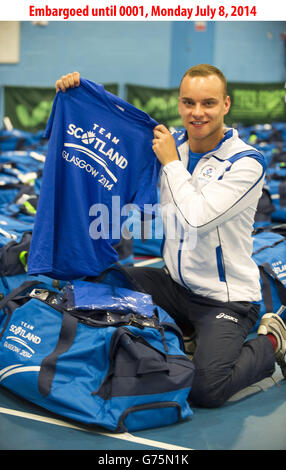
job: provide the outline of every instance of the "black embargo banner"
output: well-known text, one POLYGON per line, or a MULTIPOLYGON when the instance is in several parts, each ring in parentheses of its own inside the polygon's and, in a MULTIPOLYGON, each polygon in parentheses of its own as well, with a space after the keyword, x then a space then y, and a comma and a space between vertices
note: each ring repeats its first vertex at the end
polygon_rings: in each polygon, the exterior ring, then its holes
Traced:
MULTIPOLYGON (((53 102, 55 95, 55 88, 46 88, 14 87, 8 86, 4 88, 4 97, 5 103, 4 110, 5 116, 9 117, 14 128, 31 132, 36 132, 45 129, 52 107, 53 102)), ((104 86, 106 90, 114 94, 118 93, 118 84, 108 84, 104 86)))
MULTIPOLYGON (((286 121, 285 88, 283 83, 266 84, 232 83, 228 83, 228 92, 232 103, 230 111, 225 118, 225 123, 230 126, 234 124, 252 125, 256 124, 286 121)), ((164 89, 127 85, 127 101, 147 113, 153 118, 159 122, 171 127, 177 127, 182 125, 178 111, 178 89, 164 89)))

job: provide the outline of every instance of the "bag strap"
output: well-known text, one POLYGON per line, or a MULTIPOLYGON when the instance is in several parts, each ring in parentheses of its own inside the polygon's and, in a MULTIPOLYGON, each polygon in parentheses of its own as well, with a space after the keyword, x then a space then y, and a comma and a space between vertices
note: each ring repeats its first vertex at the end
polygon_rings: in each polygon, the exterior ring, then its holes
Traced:
POLYGON ((0 333, 0 340, 1 340, 9 322, 12 314, 15 309, 19 306, 17 302, 15 301, 20 295, 21 294, 32 287, 37 284, 39 284, 39 281, 26 281, 19 286, 15 288, 6 296, 1 300, 0 301, 0 310, 4 310, 3 311, 5 315, 6 313, 7 317, 1 332, 0 333))
POLYGON ((73 344, 77 329, 78 324, 78 320, 74 317, 67 313, 64 313, 63 316, 61 328, 59 335, 57 344, 55 348, 52 353, 45 357, 42 362, 40 368, 38 379, 38 385, 40 393, 45 397, 48 396, 51 390, 52 384, 55 374, 57 361, 60 355, 68 351, 73 344))
POLYGON ((255 227, 252 233, 253 236, 258 235, 256 234, 268 232, 277 233, 281 235, 285 238, 286 226, 286 224, 284 223, 278 224, 280 223, 276 224, 273 224, 265 226, 259 227, 255 227))
POLYGON ((266 245, 263 246, 258 249, 254 252, 253 251, 253 255, 257 255, 258 254, 262 251, 269 248, 273 248, 280 244, 281 243, 285 242, 285 238, 284 237, 282 238, 281 239, 276 241, 276 242, 266 245))
POLYGON ((130 274, 123 266, 118 263, 117 263, 112 266, 108 268, 104 271, 99 276, 95 277, 88 277, 84 278, 84 281, 93 282, 103 282, 105 278, 108 274, 113 272, 117 272, 124 276, 125 280, 130 284, 133 289, 134 290, 139 292, 146 293, 146 292, 143 288, 130 274))
POLYGON ((281 208, 284 208, 286 205, 286 182, 282 180, 279 186, 280 205, 281 208))
POLYGON ((267 312, 273 312, 273 302, 271 288, 270 281, 268 276, 266 272, 262 266, 259 266, 259 269, 262 282, 262 291, 263 299, 265 306, 266 313, 267 312))
POLYGON ((179 403, 172 401, 164 401, 157 403, 148 403, 141 405, 135 405, 128 408, 121 414, 119 418, 117 427, 114 432, 128 432, 128 430, 124 423, 126 419, 130 414, 142 411, 146 412, 146 411, 162 409, 162 411, 167 408, 169 409, 173 408, 177 410, 178 416, 178 422, 182 421, 182 411, 179 403))
MULTIPOLYGON (((12 315, 15 309, 16 309, 21 305, 30 299, 31 299, 31 293, 32 287, 36 286, 40 287, 45 285, 41 281, 35 280, 31 280, 23 282, 20 286, 15 288, 3 298, 0 301, 0 310, 2 310, 7 317, 1 332, 0 333, 0 341, 4 333, 12 315)), ((62 313, 62 309, 58 306, 53 307, 62 313)), ((44 290, 47 291, 47 289, 44 290)))
POLYGON ((35 281, 26 281, 24 282, 19 286, 15 288, 9 293, 1 300, 0 301, 0 310, 5 308, 6 307, 8 302, 21 294, 32 287, 36 285, 38 285, 41 283, 37 280, 33 280, 35 281))

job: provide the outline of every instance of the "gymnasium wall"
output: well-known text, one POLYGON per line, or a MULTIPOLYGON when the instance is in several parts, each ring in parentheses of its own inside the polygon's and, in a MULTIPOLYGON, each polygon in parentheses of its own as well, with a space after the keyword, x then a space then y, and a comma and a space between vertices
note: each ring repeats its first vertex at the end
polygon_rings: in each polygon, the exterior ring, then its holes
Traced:
POLYGON ((75 70, 80 71, 83 77, 99 82, 123 84, 129 82, 142 85, 169 86, 170 51, 170 44, 172 33, 172 23, 168 22, 109 22, 102 21, 96 22, 59 22, 49 22, 47 26, 36 26, 29 22, 21 22, 21 40, 20 63, 15 65, 0 65, 0 85, 53 86, 56 79, 63 74, 75 70))
POLYGON ((83 77, 105 84, 114 83, 118 85, 118 94, 126 99, 126 84, 167 89, 177 87, 185 70, 195 64, 205 62, 218 66, 223 70, 229 82, 276 83, 285 81, 285 47, 280 35, 286 32, 286 22, 251 21, 247 22, 209 22, 202 23, 183 21, 135 22, 101 21, 97 22, 65 21, 52 21, 43 26, 27 21, 20 23, 20 45, 19 62, 14 64, 0 63, 0 119, 1 125, 4 115, 4 86, 54 87, 55 80, 63 74, 75 70, 80 71, 83 77))
POLYGON ((284 81, 286 77, 286 59, 284 45, 280 35, 286 32, 286 22, 238 22, 234 23, 222 22, 217 22, 215 30, 215 44, 214 62, 223 69, 229 81, 238 82, 253 82, 257 83, 278 82, 284 81))
POLYGON ((172 44, 171 53, 170 86, 177 86, 185 69, 198 63, 206 62, 217 66, 223 70, 228 80, 235 82, 251 82, 255 83, 278 82, 285 80, 286 76, 285 54, 284 45, 280 35, 286 31, 286 22, 206 22, 204 26, 193 22, 183 24, 177 22, 173 24, 171 43, 172 44))
POLYGON ((176 87, 183 73, 189 66, 202 62, 212 63, 223 69, 229 81, 262 82, 282 82, 285 78, 285 53, 280 34, 286 31, 286 22, 206 22, 203 31, 198 30, 198 24, 194 22, 169 21, 151 22, 76 22, 55 21, 43 26, 37 26, 29 22, 21 22, 20 62, 16 64, 0 64, 0 85, 37 86, 53 86, 57 77, 75 69, 79 70, 84 77, 104 83, 117 82, 121 87, 126 83, 159 87, 176 87))

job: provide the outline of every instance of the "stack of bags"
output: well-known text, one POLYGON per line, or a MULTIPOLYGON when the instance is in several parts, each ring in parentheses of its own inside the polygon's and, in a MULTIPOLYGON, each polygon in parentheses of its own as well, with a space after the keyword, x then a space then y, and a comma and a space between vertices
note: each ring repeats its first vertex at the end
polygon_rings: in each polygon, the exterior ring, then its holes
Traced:
MULTIPOLYGON (((34 223, 36 213, 47 146, 47 142, 43 139, 43 131, 35 134, 17 130, 0 130, 0 137, 0 298, 5 296, 12 290, 26 280, 34 277, 27 275, 27 260, 34 223)), ((52 284, 56 281, 46 280, 52 284)))
POLYGON ((247 127, 239 127, 238 131, 243 140, 252 145, 264 155, 267 167, 263 195, 256 215, 255 228, 271 224, 273 222, 282 222, 286 221, 286 193, 285 189, 286 173, 286 123, 278 123, 259 125, 247 127), (263 218, 263 212, 265 217, 263 218))

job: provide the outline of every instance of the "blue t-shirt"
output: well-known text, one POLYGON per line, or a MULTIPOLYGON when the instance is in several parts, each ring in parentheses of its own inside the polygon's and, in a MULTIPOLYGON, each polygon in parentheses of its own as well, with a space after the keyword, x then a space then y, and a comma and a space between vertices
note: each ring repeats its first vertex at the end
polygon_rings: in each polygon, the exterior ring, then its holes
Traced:
POLYGON ((33 274, 44 274, 59 279, 75 279, 80 277, 97 275, 118 260, 118 255, 112 246, 120 240, 122 224, 127 215, 122 213, 123 206, 134 203, 142 212, 145 204, 153 205, 157 203, 157 182, 160 166, 152 148, 153 128, 158 124, 146 114, 123 100, 106 91, 103 86, 81 78, 81 86, 57 93, 46 131, 49 143, 28 262, 28 273, 33 274))
POLYGON ((205 154, 206 153, 195 153, 191 151, 191 149, 190 148, 189 153, 188 168, 187 168, 190 173, 192 174, 196 166, 199 161, 205 154))

